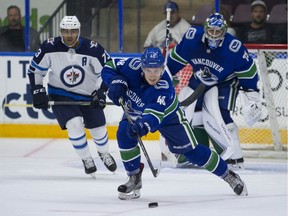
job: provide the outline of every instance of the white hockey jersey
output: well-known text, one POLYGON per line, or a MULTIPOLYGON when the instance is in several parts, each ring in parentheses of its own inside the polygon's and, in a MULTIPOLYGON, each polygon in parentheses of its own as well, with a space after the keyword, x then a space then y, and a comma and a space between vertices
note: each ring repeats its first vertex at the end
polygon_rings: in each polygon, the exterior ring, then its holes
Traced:
POLYGON ((31 86, 36 85, 43 85, 43 77, 48 74, 48 94, 53 94, 71 97, 73 100, 85 100, 95 90, 99 89, 102 83, 101 71, 106 61, 110 60, 110 57, 106 50, 98 43, 84 38, 79 37, 80 43, 77 48, 70 48, 63 44, 60 37, 54 37, 56 38, 51 38, 45 41, 34 56, 28 70, 31 86))

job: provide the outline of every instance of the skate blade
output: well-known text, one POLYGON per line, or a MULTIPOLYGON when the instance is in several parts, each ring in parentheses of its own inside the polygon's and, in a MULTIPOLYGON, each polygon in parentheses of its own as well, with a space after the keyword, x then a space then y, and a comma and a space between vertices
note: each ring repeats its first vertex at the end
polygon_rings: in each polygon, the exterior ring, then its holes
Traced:
POLYGON ((91 173, 90 175, 92 179, 96 179, 96 174, 95 173, 91 173))
POLYGON ((127 200, 136 199, 140 197, 140 190, 135 190, 130 193, 125 193, 119 192, 118 198, 121 200, 127 200))
POLYGON ((246 185, 243 181, 244 186, 243 184, 243 190, 241 194, 239 195, 242 196, 248 196, 248 191, 246 187, 246 185))
POLYGON ((235 171, 245 170, 246 167, 245 166, 243 163, 239 163, 235 164, 228 164, 227 167, 228 165, 228 169, 235 171))

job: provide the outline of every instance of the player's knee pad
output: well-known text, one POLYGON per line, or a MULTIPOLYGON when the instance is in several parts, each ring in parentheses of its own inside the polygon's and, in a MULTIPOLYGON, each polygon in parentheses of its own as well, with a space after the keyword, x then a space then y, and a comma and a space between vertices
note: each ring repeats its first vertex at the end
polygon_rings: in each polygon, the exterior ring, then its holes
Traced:
POLYGON ((69 120, 66 124, 66 126, 69 138, 77 138, 84 135, 85 134, 84 125, 82 117, 78 116, 69 120))

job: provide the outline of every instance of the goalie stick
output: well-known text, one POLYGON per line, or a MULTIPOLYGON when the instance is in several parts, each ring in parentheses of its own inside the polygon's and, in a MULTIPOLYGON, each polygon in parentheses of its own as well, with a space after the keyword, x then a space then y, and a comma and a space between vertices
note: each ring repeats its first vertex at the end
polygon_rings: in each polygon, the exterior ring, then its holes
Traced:
POLYGON ((206 85, 201 82, 197 87, 193 93, 187 98, 184 101, 180 102, 180 106, 189 106, 191 104, 200 97, 200 95, 204 92, 206 85))
MULTIPOLYGON (((159 175, 160 170, 159 169, 155 169, 148 154, 144 145, 142 141, 140 136, 139 136, 137 132, 137 139, 140 146, 147 161, 150 169, 152 173, 155 178, 159 175)), ((123 98, 120 98, 119 101, 120 104, 129 123, 132 124, 133 124, 133 122, 129 114, 127 109, 124 104, 123 98)))
MULTIPOLYGON (((48 104, 49 106, 66 105, 75 105, 88 106, 90 105, 91 101, 49 101, 48 104)), ((3 104, 4 107, 33 107, 33 104, 21 104, 13 103, 9 103, 7 104, 3 104)), ((115 105, 111 102, 106 102, 106 105, 115 105)))

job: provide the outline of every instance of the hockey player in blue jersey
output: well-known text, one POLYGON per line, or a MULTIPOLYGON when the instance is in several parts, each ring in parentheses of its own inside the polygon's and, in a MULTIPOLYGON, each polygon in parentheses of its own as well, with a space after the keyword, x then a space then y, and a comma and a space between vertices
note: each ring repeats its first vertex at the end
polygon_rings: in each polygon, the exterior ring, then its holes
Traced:
POLYGON ((130 116, 134 123, 130 125, 125 114, 119 124, 117 135, 117 139, 120 150, 120 154, 125 168, 129 177, 128 182, 118 187, 119 199, 128 199, 139 198, 142 185, 141 177, 144 166, 141 160, 140 148, 137 144, 137 136, 143 137, 149 132, 154 132, 158 131, 165 137, 171 152, 179 154, 184 154, 189 161, 202 167, 223 179, 229 184, 237 195, 247 195, 247 191, 244 183, 237 174, 227 168, 227 164, 223 161, 217 153, 202 145, 197 143, 190 125, 181 109, 170 78, 166 71, 164 73, 164 58, 159 48, 150 47, 145 50, 141 58, 128 58, 127 60, 119 59, 114 59, 106 63, 102 71, 102 79, 108 87, 108 97, 112 100, 114 104, 119 105, 120 98, 124 101, 124 105, 127 109, 130 116))
POLYGON ((233 169, 244 169, 244 161, 238 134, 238 128, 231 117, 229 112, 234 110, 236 99, 239 91, 242 107, 242 113, 248 125, 252 125, 260 119, 261 115, 261 97, 257 87, 258 75, 256 66, 253 60, 249 55, 247 50, 238 39, 227 33, 227 25, 222 15, 218 13, 214 13, 209 16, 204 24, 204 27, 192 27, 188 30, 179 43, 171 52, 167 61, 167 65, 172 75, 174 75, 185 66, 189 63, 192 67, 194 72, 192 77, 190 78, 188 86, 183 88, 179 95, 179 100, 182 101, 188 97, 197 87, 200 83, 204 83, 206 87, 205 91, 197 101, 185 108, 185 113, 194 130, 196 136, 199 140, 204 136, 198 136, 196 131, 201 132, 204 124, 204 129, 212 140, 214 147, 221 156, 233 169))
POLYGON ((101 71, 106 61, 110 59, 109 55, 103 47, 99 43, 80 37, 80 23, 76 16, 65 16, 60 23, 60 28, 61 36, 46 40, 41 46, 33 58, 30 65, 28 72, 31 88, 31 93, 33 97, 33 104, 36 109, 48 109, 48 100, 61 101, 91 101, 90 106, 71 105, 67 106, 60 105, 52 106, 52 110, 55 115, 62 130, 67 130, 69 139, 73 146, 76 152, 82 160, 86 174, 94 175, 97 169, 90 152, 84 128, 88 129, 97 148, 99 156, 107 168, 112 172, 116 170, 117 166, 114 159, 108 152, 109 148, 105 116, 103 111, 106 101, 106 97, 105 93, 107 88, 102 81, 101 75, 101 71), (48 96, 46 90, 43 84, 43 77, 48 75, 48 96))

